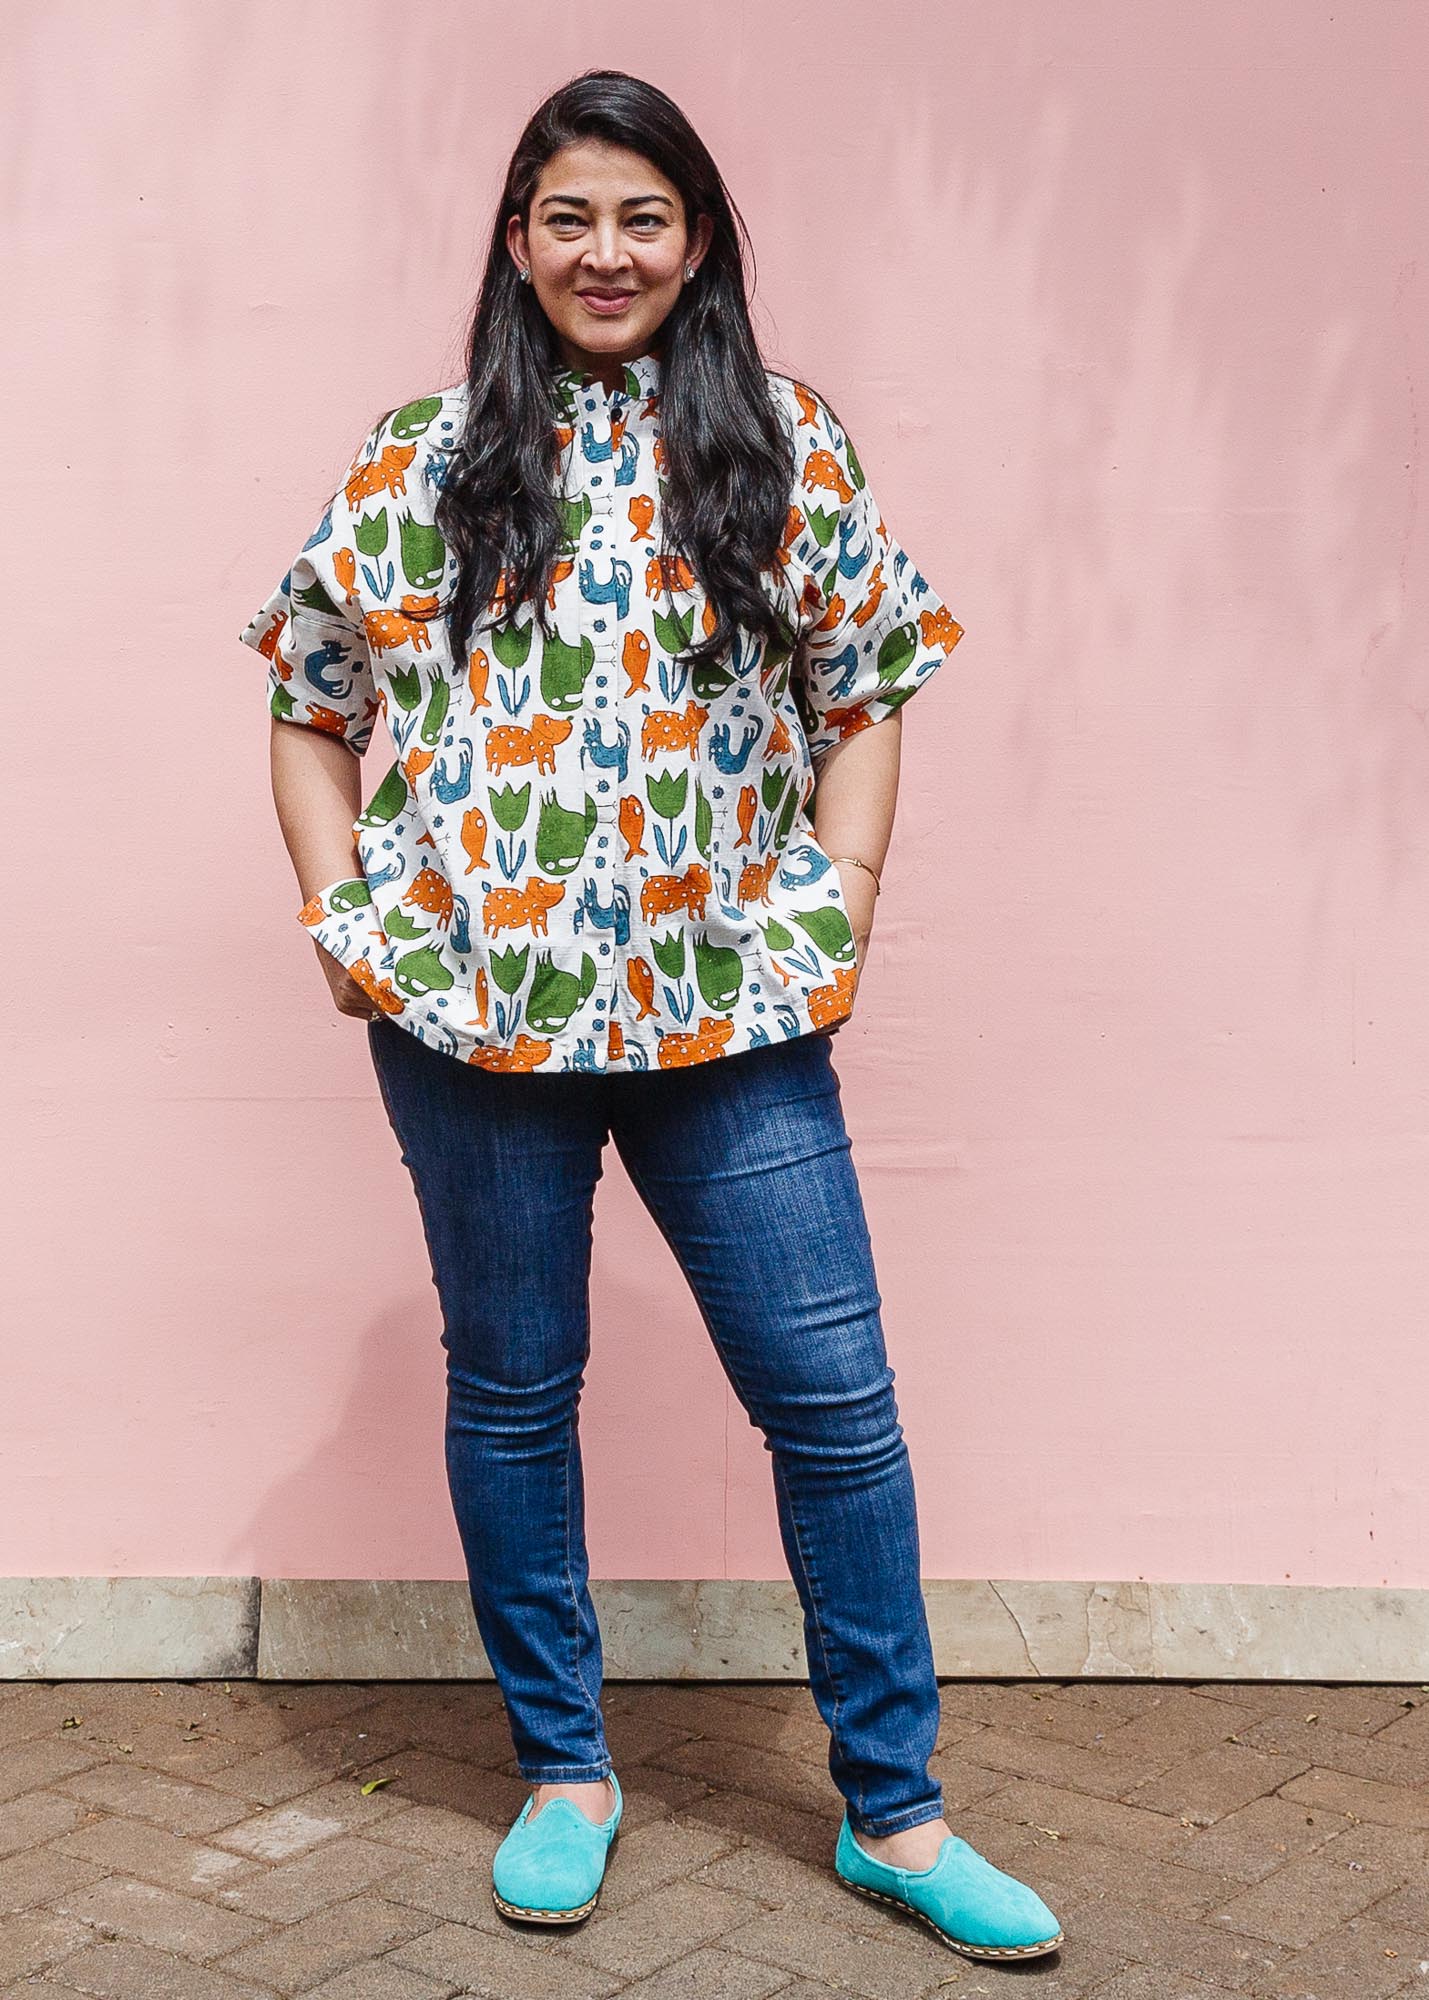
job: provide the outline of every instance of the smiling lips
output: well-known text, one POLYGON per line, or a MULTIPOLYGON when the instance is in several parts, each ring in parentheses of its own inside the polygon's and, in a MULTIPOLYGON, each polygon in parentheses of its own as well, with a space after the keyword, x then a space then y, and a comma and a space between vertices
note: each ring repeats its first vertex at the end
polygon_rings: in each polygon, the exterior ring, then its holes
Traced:
POLYGON ((622 311, 635 294, 629 291, 609 291, 597 288, 590 288, 577 293, 590 310, 607 315, 622 311))

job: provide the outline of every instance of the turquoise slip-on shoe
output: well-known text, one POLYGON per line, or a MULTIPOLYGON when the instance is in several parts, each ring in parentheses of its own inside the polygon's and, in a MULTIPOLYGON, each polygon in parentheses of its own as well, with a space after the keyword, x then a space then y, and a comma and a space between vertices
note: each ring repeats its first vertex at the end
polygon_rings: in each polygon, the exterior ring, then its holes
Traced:
POLYGON ((530 1922, 557 1924, 578 1922, 595 1908, 608 1859, 623 1812, 623 1795, 614 1771, 609 1772, 617 1803, 605 1822, 593 1822, 570 1798, 553 1797, 533 1816, 534 1790, 494 1854, 492 1868, 493 1898, 497 1908, 506 1915, 530 1922))
POLYGON ((906 1870, 878 1860, 859 1844, 845 1814, 836 1845, 835 1871, 847 1887, 910 1912, 929 1925, 949 1946, 973 1958, 997 1961, 1034 1958, 1061 1946, 1064 1937, 1055 1916, 1034 1890, 994 1866, 958 1835, 945 1836, 935 1864, 921 1871, 906 1870))

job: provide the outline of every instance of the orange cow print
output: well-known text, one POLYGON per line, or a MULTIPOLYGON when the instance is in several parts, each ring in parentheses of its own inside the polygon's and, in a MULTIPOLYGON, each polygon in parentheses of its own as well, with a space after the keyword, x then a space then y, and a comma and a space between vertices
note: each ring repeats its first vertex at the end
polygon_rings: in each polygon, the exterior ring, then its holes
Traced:
POLYGON ((807 490, 825 490, 833 492, 841 502, 846 503, 854 497, 854 488, 846 477, 834 452, 820 448, 810 452, 804 468, 803 483, 807 490))
POLYGON ((761 862, 747 862, 743 865, 738 884, 737 899, 741 906, 751 901, 768 901, 771 878, 779 860, 778 852, 768 854, 761 862))
POLYGON ((530 727, 514 724, 497 725, 486 736, 486 762, 489 773, 497 773, 509 767, 533 763, 538 773, 553 773, 555 769, 555 748, 571 734, 572 720, 537 713, 530 727))
POLYGON ((487 935, 496 935, 507 929, 528 928, 536 935, 547 935, 547 913, 561 901, 565 893, 564 885, 549 882, 534 874, 528 877, 524 889, 506 887, 490 889, 485 895, 482 914, 483 929, 487 935))
POLYGON ((454 900, 451 884, 437 869, 424 865, 402 895, 402 903, 436 917, 442 928, 450 925, 454 900))
POLYGON ((472 1051, 467 1059, 470 1064, 490 1071, 503 1072, 529 1072, 548 1060, 552 1051, 550 1042, 534 1038, 523 1032, 518 1032, 514 1045, 509 1048, 479 1048, 472 1051))
POLYGON ((432 641, 428 621, 436 611, 438 600, 434 595, 403 594, 399 610, 381 609, 365 613, 364 626, 372 652, 377 655, 403 644, 410 644, 414 650, 431 649, 432 641))
POLYGON ((696 580, 688 563, 683 557, 652 554, 647 564, 645 582, 646 594, 651 599, 676 591, 692 592, 696 586, 696 580))
POLYGON ((406 494, 405 474, 415 458, 417 447, 414 443, 406 445, 388 445, 369 463, 354 470, 345 482, 345 496, 349 507, 354 513, 363 502, 384 493, 391 495, 406 494))
POLYGON ((947 608, 943 606, 936 611, 926 610, 921 613, 918 621, 921 635, 926 645, 937 645, 949 652, 963 634, 964 629, 947 608))
POLYGON ((708 869, 699 863, 693 863, 681 874, 663 874, 648 876, 642 888, 640 902, 642 917, 647 923, 682 909, 686 910, 692 919, 704 920, 705 900, 711 889, 711 879, 708 869))
POLYGON ((822 1028, 844 1018, 851 1010, 858 978, 858 968, 837 969, 832 982, 812 989, 807 998, 810 1018, 815 1028, 822 1028))
POLYGON ((825 713, 825 726, 838 729, 840 740, 844 740, 873 724, 873 720, 865 705, 831 708, 825 713))
POLYGON ((691 699, 687 701, 683 710, 653 710, 646 715, 641 732, 641 755, 647 762, 659 752, 688 750, 692 759, 697 758, 700 732, 709 715, 709 709, 691 699))
POLYGON ((703 1017, 696 1033, 667 1033, 658 1044, 658 1063, 661 1068, 683 1067, 718 1057, 724 1053, 724 1046, 733 1034, 733 1021, 727 1018, 703 1017))

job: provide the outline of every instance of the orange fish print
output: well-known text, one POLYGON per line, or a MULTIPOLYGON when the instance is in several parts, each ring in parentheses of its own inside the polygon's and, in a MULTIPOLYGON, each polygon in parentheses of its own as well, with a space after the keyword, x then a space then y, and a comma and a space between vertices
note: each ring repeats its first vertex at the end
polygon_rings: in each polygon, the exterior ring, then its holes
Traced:
POLYGON ((488 1024, 489 982, 485 969, 479 967, 476 974, 474 989, 477 1008, 477 1021, 480 1028, 485 1030, 488 1024))
POLYGON ((485 815, 480 808, 474 807, 465 811, 462 816, 461 835, 462 846, 468 857, 467 874, 488 866, 485 854, 488 825, 485 815))
POLYGON ((641 802, 636 794, 626 794, 621 797, 618 820, 619 830, 627 845, 624 859, 628 861, 638 855, 646 855, 648 851, 642 845, 645 814, 641 802))
POLYGON ((468 666, 468 685, 472 696, 471 713, 490 705, 487 699, 487 690, 490 662, 484 648, 478 647, 472 651, 468 666))
POLYGON ((739 792, 736 815, 741 836, 734 842, 735 847, 748 845, 757 810, 758 798, 757 788, 752 785, 743 785, 739 792))
POLYGON ((651 966, 643 957, 635 956, 627 962, 627 985, 639 1008, 636 1018, 637 1023, 649 1017, 658 1016, 660 1011, 654 1003, 655 980, 651 966))
POLYGON ((655 503, 652 496, 637 495, 629 501, 628 514, 634 532, 633 539, 637 542, 644 540, 653 540, 652 529, 655 513, 655 503))
POLYGON ((628 681, 626 692, 627 696, 647 688, 647 677, 650 659, 650 644, 646 633, 633 629, 627 632, 622 651, 622 662, 628 681))

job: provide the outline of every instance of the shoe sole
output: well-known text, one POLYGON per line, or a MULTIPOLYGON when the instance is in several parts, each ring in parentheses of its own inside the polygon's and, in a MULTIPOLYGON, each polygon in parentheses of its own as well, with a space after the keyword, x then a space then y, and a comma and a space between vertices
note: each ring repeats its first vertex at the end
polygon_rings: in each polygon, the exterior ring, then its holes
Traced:
POLYGON ((1060 1931, 1053 1938, 1022 1946, 1000 1947, 975 1945, 955 1938, 928 1915, 907 1902, 852 1881, 835 1870, 838 1880, 846 1887, 861 1895, 888 1905, 905 1915, 914 1917, 924 1924, 948 1947, 975 1959, 993 1962, 1030 1959, 1043 1956, 1059 1948, 1064 1943, 1064 1933, 1060 1931))
MULTIPOLYGON (((555 1926, 572 1925, 582 1921, 594 1911, 599 1902, 604 1876, 601 1883, 592 1897, 584 1904, 567 1910, 555 1910, 523 1907, 509 1903, 492 1887, 493 1902, 498 1910, 505 1915, 525 1922, 555 1926)), ((618 1826, 607 1850, 606 1864, 607 1868, 618 1844, 620 1830, 618 1826)))

